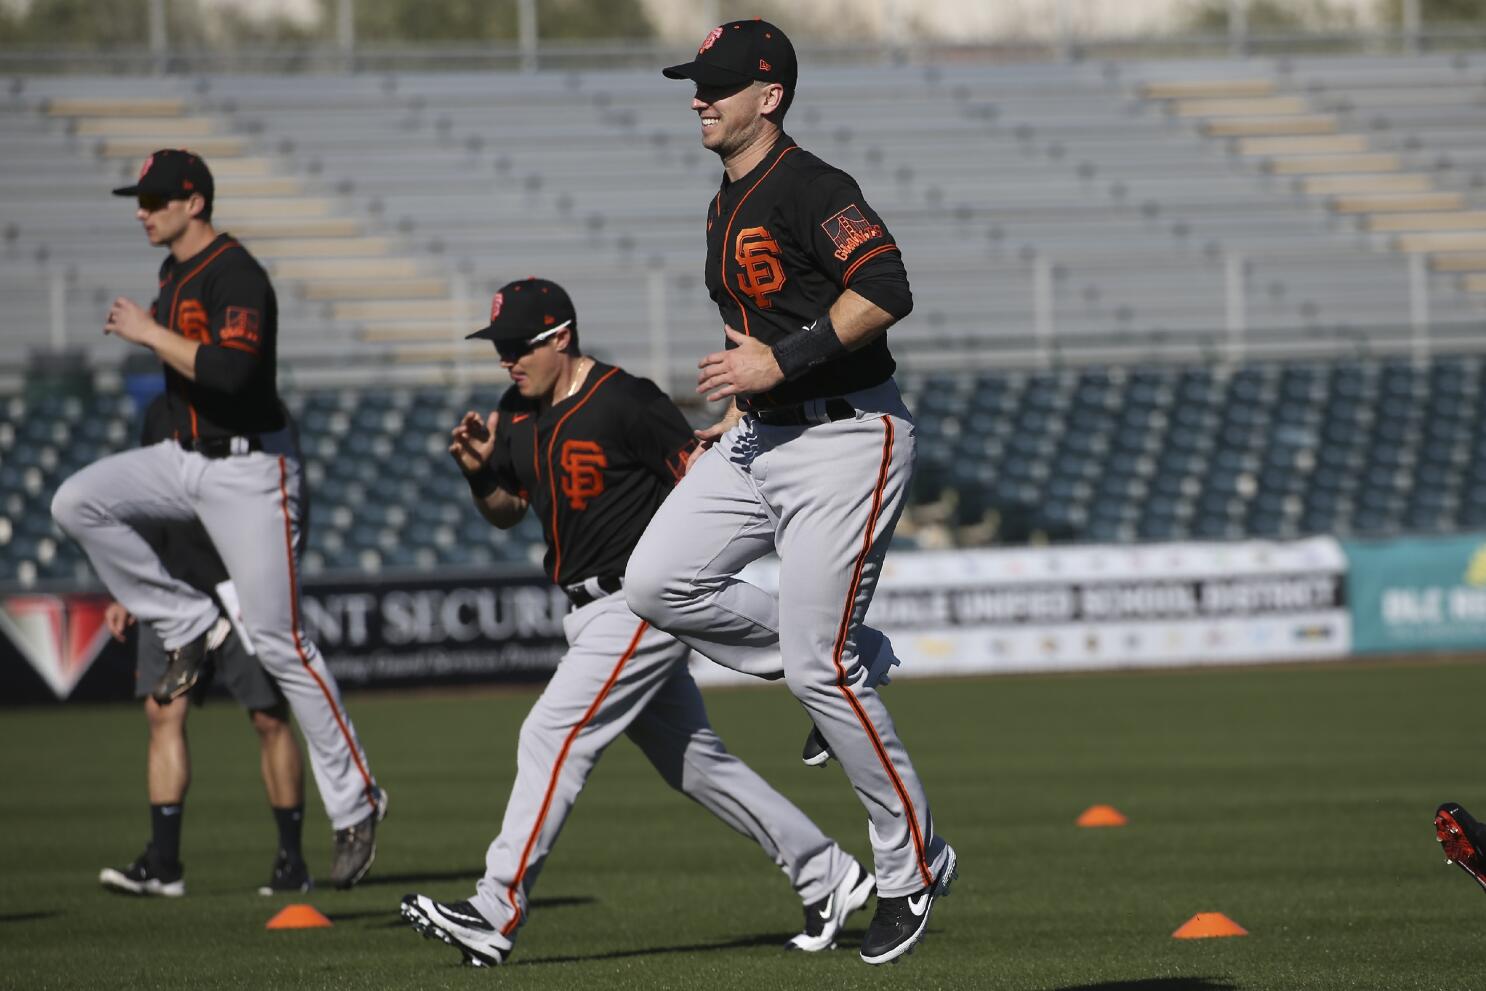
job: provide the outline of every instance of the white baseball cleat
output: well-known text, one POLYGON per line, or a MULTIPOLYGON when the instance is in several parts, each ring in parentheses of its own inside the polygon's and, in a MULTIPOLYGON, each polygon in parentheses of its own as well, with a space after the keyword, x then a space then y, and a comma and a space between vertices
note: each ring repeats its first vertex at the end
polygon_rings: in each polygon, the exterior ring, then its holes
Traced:
POLYGON ((785 949, 816 952, 834 947, 848 915, 864 906, 875 887, 875 877, 854 861, 844 879, 824 898, 805 907, 805 930, 791 938, 785 945, 785 949))
POLYGON ((512 942, 503 936, 467 901, 442 903, 420 894, 408 894, 401 900, 400 913, 424 938, 436 938, 460 950, 466 964, 477 967, 498 966, 506 960, 513 947, 512 942))

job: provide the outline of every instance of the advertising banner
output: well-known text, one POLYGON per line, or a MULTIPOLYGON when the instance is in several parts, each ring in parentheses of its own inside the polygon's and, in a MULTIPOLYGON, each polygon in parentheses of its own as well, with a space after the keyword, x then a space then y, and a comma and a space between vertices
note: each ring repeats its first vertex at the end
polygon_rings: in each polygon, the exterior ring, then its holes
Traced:
MULTIPOLYGON (((1339 543, 1329 537, 1286 542, 1265 541, 1047 547, 890 553, 867 620, 890 636, 902 665, 892 676, 1087 670, 1337 658, 1349 653, 1350 639, 1345 580, 1346 558, 1339 543)), ((741 676, 698 664, 692 670, 705 682, 738 682, 741 676)), ((774 588, 773 568, 760 565, 750 571, 751 579, 774 588)))
POLYGON ((1399 539, 1375 542, 1349 542, 1345 548, 1349 561, 1349 592, 1355 648, 1360 653, 1386 652, 1486 650, 1486 535, 1399 539))
MULTIPOLYGON (((301 618, 305 634, 317 644, 341 687, 542 681, 554 669, 564 649, 561 621, 570 606, 565 596, 540 574, 495 578, 485 576, 334 581, 307 580, 302 598, 301 618)), ((133 694, 134 640, 121 644, 109 638, 102 615, 109 597, 96 593, 0 594, 0 701, 10 704, 75 698, 93 700, 130 698, 133 694)))
MULTIPOLYGON (((893 676, 1062 671, 1331 658, 1347 655, 1352 644, 1345 556, 1337 541, 1321 538, 1290 542, 1185 543, 889 553, 868 620, 889 634, 903 663, 893 676)), ((541 681, 554 669, 564 650, 561 622, 569 603, 542 575, 482 576, 306 582, 301 621, 343 687, 541 681)), ((102 624, 106 596, 79 593, 0 595, 0 689, 6 702, 130 697, 133 690, 133 646, 112 642, 102 624)), ((1464 582, 1465 557, 1441 580, 1462 586, 1464 593, 1439 592, 1453 631, 1465 638, 1464 611, 1486 594, 1464 582)), ((699 680, 709 683, 750 680, 699 658, 692 666, 699 680)), ((747 575, 765 587, 776 588, 777 564, 759 563, 747 575)), ((1423 615, 1435 600, 1421 592, 1408 615, 1423 615)), ((1404 615, 1406 605, 1393 604, 1390 615, 1404 615)))

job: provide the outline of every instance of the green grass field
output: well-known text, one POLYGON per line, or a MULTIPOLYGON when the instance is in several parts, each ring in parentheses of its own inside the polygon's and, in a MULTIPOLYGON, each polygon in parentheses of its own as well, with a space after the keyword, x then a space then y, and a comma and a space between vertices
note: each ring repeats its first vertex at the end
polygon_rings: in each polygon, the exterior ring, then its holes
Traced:
MULTIPOLYGON (((855 953, 868 913, 858 914, 837 951, 804 957, 777 949, 800 922, 800 909, 783 879, 757 850, 664 786, 627 742, 616 743, 597 770, 543 875, 511 964, 496 971, 461 969, 456 951, 416 936, 395 915, 400 896, 413 889, 452 899, 469 894, 509 789, 516 732, 532 695, 353 697, 349 704, 392 803, 373 874, 358 890, 269 899, 253 894, 269 868, 275 836, 258 778, 255 740, 243 716, 225 701, 192 713, 195 780, 184 821, 188 898, 168 901, 109 895, 95 884, 101 866, 128 864, 146 839, 143 717, 132 705, 4 712, 0 719, 0 948, 0 985, 20 988, 223 987, 728 989, 963 988, 1093 991, 1331 988, 1471 988, 1486 984, 1486 899, 1460 870, 1445 867, 1430 825, 1435 804, 1448 798, 1486 809, 1482 741, 1486 664, 1425 663, 894 683, 889 701, 933 801, 936 824, 958 849, 962 872, 953 897, 937 903, 928 939, 901 966, 868 969, 855 953), (1194 912, 1223 911, 1251 932, 1242 938, 1177 941, 1169 935, 1194 912), (307 899, 336 921, 332 929, 268 933, 263 924, 282 903, 307 899), (1076 829, 1074 818, 1092 803, 1113 803, 1131 819, 1123 829, 1076 829)), ((713 720, 729 744, 859 856, 869 856, 863 812, 838 769, 808 770, 796 761, 805 720, 782 688, 711 692, 713 720)), ((306 841, 313 869, 328 872, 329 830, 312 795, 306 841)))

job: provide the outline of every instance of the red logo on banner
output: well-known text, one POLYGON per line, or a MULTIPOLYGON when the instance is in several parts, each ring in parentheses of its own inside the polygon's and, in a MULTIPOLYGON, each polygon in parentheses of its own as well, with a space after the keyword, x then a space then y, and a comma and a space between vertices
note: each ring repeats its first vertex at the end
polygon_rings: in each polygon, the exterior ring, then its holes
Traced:
POLYGON ((60 700, 67 698, 96 659, 109 635, 103 619, 109 598, 99 595, 19 595, 5 598, 0 606, 0 628, 60 700))

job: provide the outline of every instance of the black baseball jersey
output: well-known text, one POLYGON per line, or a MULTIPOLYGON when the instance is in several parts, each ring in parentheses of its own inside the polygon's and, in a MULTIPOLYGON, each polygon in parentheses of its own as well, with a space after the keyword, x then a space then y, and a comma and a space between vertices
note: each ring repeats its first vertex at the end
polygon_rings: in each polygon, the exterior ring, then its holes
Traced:
POLYGON ((222 233, 203 251, 183 262, 168 254, 160 269, 159 294, 151 310, 156 321, 168 329, 200 343, 196 358, 194 383, 167 365, 164 371, 174 433, 183 440, 269 433, 283 428, 284 422, 276 387, 277 303, 267 273, 234 238, 222 233))
MULTIPOLYGON (((902 301, 911 300, 901 255, 885 224, 866 201, 854 178, 799 147, 790 137, 783 135, 755 169, 735 182, 726 177, 708 210, 706 286, 727 325, 769 344, 816 321, 848 287, 897 316, 906 314, 902 301)), ((838 395, 876 385, 890 378, 896 367, 883 334, 864 347, 828 362, 752 401, 755 406, 781 405, 838 395)))
POLYGON ((684 472, 686 457, 696 443, 692 430, 672 401, 653 383, 601 362, 596 361, 576 394, 543 410, 513 387, 501 398, 492 465, 502 488, 525 498, 541 523, 547 543, 546 571, 558 585, 571 585, 588 579, 622 577, 630 554, 649 521, 684 472))

